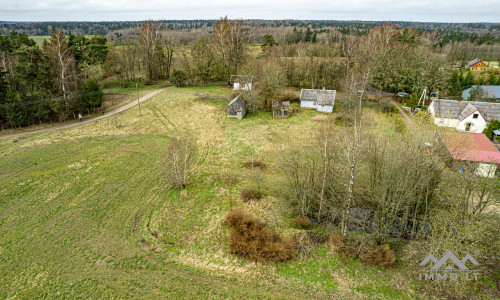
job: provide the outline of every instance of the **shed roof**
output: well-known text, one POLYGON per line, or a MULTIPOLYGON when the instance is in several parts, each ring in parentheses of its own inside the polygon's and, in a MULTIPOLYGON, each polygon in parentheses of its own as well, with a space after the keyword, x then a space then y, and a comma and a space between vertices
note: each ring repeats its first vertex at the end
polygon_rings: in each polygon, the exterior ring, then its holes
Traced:
POLYGON ((486 134, 457 132, 440 132, 439 134, 453 158, 457 160, 471 161, 475 162, 496 163, 500 163, 500 152, 487 137, 486 134))
POLYGON ((253 76, 249 75, 231 75, 230 82, 233 83, 251 83, 253 80, 253 76))
POLYGON ((478 85, 474 85, 463 89, 462 94, 462 99, 467 100, 473 100, 475 99, 470 99, 470 92, 474 89, 478 87, 482 88, 487 94, 488 99, 489 98, 500 99, 500 85, 482 85, 476 86, 478 85))
POLYGON ((302 89, 300 99, 306 101, 317 101, 321 99, 324 102, 329 102, 327 103, 333 105, 335 98, 336 94, 336 90, 332 90, 312 89, 302 89))
POLYGON ((239 97, 241 96, 238 96, 236 97, 229 102, 227 106, 228 107, 237 102, 244 108, 246 107, 246 103, 239 97))
POLYGON ((435 116, 443 118, 459 119, 463 111, 465 116, 466 114, 464 111, 467 106, 469 105, 476 109, 483 117, 488 122, 494 119, 500 120, 500 103, 487 102, 462 101, 437 99, 432 101, 434 106, 435 116))
POLYGON ((473 60, 468 63, 469 68, 470 67, 476 63, 482 61, 478 58, 477 58, 473 60))

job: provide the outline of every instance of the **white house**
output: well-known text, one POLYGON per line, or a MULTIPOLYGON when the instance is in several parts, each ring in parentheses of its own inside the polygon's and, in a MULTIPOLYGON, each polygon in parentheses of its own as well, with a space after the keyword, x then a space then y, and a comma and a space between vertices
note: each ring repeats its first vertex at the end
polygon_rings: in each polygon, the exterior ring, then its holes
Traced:
POLYGON ((500 120, 500 103, 486 102, 457 101, 453 100, 448 100, 434 99, 428 109, 433 116, 435 124, 439 126, 456 128, 457 130, 476 133, 481 133, 486 127, 488 122, 494 119, 500 120))
POLYGON ((301 108, 312 108, 318 110, 316 111, 331 113, 333 112, 334 103, 336 94, 336 90, 306 89, 302 89, 300 98, 301 102, 301 108))
POLYGON ((230 81, 233 85, 233 90, 240 90, 251 91, 252 89, 253 76, 245 75, 231 75, 230 81))

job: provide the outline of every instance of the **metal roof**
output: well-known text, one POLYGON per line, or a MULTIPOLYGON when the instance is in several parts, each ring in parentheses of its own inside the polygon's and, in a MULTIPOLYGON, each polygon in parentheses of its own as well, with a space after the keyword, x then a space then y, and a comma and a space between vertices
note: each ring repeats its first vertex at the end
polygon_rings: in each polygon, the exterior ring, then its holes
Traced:
POLYGON ((251 83, 253 80, 253 76, 247 75, 231 75, 230 82, 233 83, 251 83))
POLYGON ((312 89, 302 89, 301 92, 300 100, 309 101, 319 101, 321 105, 333 105, 334 103, 335 98, 336 94, 336 90, 332 90, 312 89))
POLYGON ((239 97, 241 96, 238 96, 236 97, 232 100, 231 100, 227 106, 228 107, 232 105, 232 104, 237 102, 243 107, 241 108, 246 108, 246 103, 239 97))
POLYGON ((468 63, 469 68, 470 67, 476 63, 482 61, 478 58, 477 58, 473 60, 468 63))
POLYGON ((500 163, 500 152, 488 138, 485 134, 457 132, 440 132, 439 135, 447 147, 450 153, 454 159, 459 160, 478 162, 495 163, 500 163))
POLYGON ((472 113, 472 109, 465 110, 469 105, 476 109, 482 116, 488 122, 494 119, 500 120, 500 103, 488 102, 459 101, 453 100, 447 100, 437 99, 433 101, 435 116, 443 118, 459 119, 468 113, 472 113))
POLYGON ((476 86, 478 85, 474 85, 467 88, 463 89, 462 94, 462 99, 467 100, 475 100, 473 99, 469 99, 470 97, 470 92, 474 89, 478 87, 482 88, 487 94, 487 98, 500 99, 500 85, 482 85, 476 86))

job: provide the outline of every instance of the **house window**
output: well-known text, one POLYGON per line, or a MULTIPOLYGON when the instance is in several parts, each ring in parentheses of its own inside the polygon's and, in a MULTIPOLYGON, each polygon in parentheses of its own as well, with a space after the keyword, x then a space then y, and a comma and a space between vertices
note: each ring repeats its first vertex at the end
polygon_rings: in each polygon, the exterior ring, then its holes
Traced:
POLYGON ((481 66, 481 63, 478 63, 478 66, 481 66))
POLYGON ((473 114, 473 119, 478 119, 479 114, 473 114))
POLYGON ((477 68, 475 67, 473 67, 472 70, 477 70, 477 68))
POLYGON ((472 126, 472 123, 466 123, 465 127, 465 131, 470 131, 472 126))
POLYGON ((486 70, 484 69, 486 68, 481 68, 482 71, 486 70))

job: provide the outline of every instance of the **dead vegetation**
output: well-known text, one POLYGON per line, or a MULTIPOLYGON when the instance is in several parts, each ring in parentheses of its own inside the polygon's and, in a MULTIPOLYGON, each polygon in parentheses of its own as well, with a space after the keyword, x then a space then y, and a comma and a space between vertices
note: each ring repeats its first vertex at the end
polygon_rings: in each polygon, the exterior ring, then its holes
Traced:
POLYGON ((295 228, 302 229, 307 229, 311 227, 312 223, 311 219, 309 217, 305 216, 298 216, 293 219, 292 223, 295 228))
POLYGON ((258 192, 254 190, 247 188, 243 188, 240 192, 240 199, 244 202, 252 201, 253 200, 257 200, 261 199, 261 194, 258 192))
POLYGON ((352 237, 344 237, 340 234, 332 233, 329 238, 329 242, 332 248, 340 255, 344 257, 355 257, 359 258, 361 262, 380 267, 388 267, 393 266, 396 260, 396 256, 394 250, 392 250, 388 244, 377 245, 372 242, 362 241, 352 237))
POLYGON ((243 164, 244 167, 250 169, 259 168, 262 170, 266 169, 267 167, 265 163, 259 160, 249 160, 243 164))
POLYGON ((286 261, 294 258, 297 254, 294 242, 291 238, 282 237, 272 229, 267 226, 261 219, 241 208, 234 208, 225 216, 225 222, 231 229, 229 236, 229 246, 232 253, 241 257, 261 262, 264 261, 286 261))

